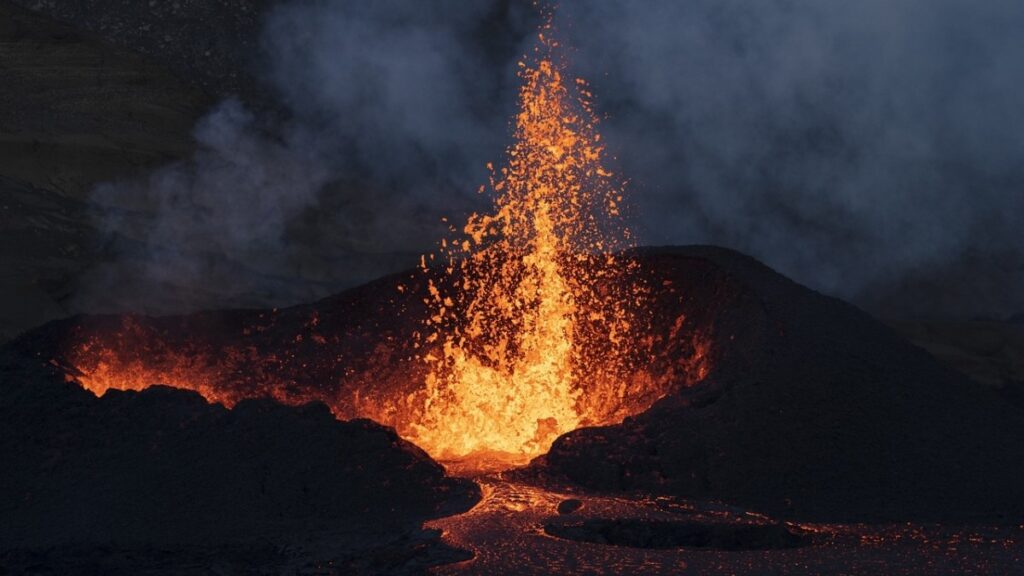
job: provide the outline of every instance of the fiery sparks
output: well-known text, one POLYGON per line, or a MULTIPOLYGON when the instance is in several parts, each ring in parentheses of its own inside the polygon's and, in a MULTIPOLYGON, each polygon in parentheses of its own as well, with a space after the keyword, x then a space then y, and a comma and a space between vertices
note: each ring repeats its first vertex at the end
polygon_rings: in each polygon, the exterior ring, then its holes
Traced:
POLYGON ((431 285, 431 306, 435 313, 427 321, 427 343, 441 342, 440 353, 425 355, 432 368, 426 382, 424 412, 409 432, 412 439, 442 458, 494 452, 525 458, 543 453, 557 436, 587 423, 603 423, 609 418, 609 406, 621 404, 602 401, 608 394, 622 397, 629 371, 629 344, 644 293, 640 284, 626 282, 633 264, 615 253, 631 245, 630 233, 620 220, 621 191, 602 164, 604 150, 584 81, 569 82, 549 25, 541 32, 533 66, 521 63, 520 110, 515 121, 515 142, 508 150, 507 166, 492 174, 490 187, 496 197, 493 214, 471 215, 461 234, 442 243, 445 272, 457 279, 447 293, 431 285))

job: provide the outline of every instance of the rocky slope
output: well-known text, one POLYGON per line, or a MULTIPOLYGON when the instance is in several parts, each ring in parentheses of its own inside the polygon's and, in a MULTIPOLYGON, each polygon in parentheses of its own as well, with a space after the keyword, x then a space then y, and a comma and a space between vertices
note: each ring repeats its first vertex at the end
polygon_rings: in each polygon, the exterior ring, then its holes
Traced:
POLYGON ((561 437, 538 467, 590 488, 661 493, 730 502, 782 516, 820 520, 886 521, 908 519, 961 521, 983 517, 1018 517, 1024 513, 1024 488, 1018 480, 1024 471, 1024 415, 1018 406, 948 369, 858 309, 800 286, 746 256, 715 248, 673 248, 654 251, 645 264, 666 270, 684 293, 704 290, 701 277, 690 273, 696 260, 716 268, 750 304, 741 321, 761 327, 746 334, 733 332, 734 312, 727 308, 716 323, 714 366, 705 383, 665 399, 644 414, 616 426, 579 430, 561 437))

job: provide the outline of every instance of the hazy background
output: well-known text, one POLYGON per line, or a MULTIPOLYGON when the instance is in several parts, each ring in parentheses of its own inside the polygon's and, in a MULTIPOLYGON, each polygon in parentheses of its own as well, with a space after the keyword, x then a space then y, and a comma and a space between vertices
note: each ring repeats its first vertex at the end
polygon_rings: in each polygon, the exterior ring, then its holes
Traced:
MULTIPOLYGON (((714 243, 748 252, 799 281, 884 314, 1004 317, 1024 309, 1024 106, 1024 3, 1007 0, 758 0, 592 0, 561 4, 555 22, 571 49, 572 71, 591 81, 616 169, 630 180, 627 194, 643 244, 714 243)), ((194 156, 99 185, 92 194, 95 221, 106 237, 135 239, 85 276, 75 297, 86 306, 159 301, 161 286, 203 285, 204 290, 173 298, 174 310, 217 305, 220 293, 259 295, 252 302, 286 303, 313 298, 410 262, 440 235, 442 215, 457 221, 487 203, 474 192, 486 179, 485 162, 500 161, 515 103, 515 62, 530 48, 538 17, 528 2, 439 0, 253 2, 256 13, 248 40, 221 49, 253 79, 217 90, 219 102, 194 127, 194 156)), ((178 67, 179 76, 217 79, 217 72, 178 67)))
POLYGON ((559 14, 578 52, 577 69, 593 79, 608 119, 605 130, 634 183, 632 196, 640 205, 649 242, 714 242, 749 252, 803 282, 832 293, 900 311, 940 308, 945 312, 1021 310, 1024 282, 1020 261, 1024 250, 1024 65, 1024 3, 1008 1, 916 0, 842 2, 833 0, 598 2, 566 3, 559 14))

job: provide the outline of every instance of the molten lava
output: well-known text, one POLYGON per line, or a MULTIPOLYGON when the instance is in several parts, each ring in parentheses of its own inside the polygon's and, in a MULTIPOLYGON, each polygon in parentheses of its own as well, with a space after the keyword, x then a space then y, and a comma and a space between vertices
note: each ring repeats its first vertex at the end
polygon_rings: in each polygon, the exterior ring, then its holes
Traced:
POLYGON ((491 187, 496 196, 493 214, 472 215, 459 236, 443 242, 442 267, 460 280, 449 293, 431 286, 433 314, 427 321, 427 343, 442 342, 440 354, 424 356, 432 367, 426 383, 424 413, 409 433, 413 440, 441 458, 461 457, 478 452, 498 452, 524 459, 545 452, 556 437, 585 423, 606 423, 612 404, 601 400, 609 394, 623 396, 630 373, 629 348, 644 294, 641 283, 627 282, 633 263, 614 254, 630 245, 630 232, 620 223, 621 192, 602 163, 604 151, 584 81, 567 82, 564 62, 554 56, 559 44, 548 35, 550 25, 541 33, 534 66, 521 63, 520 110, 516 118, 515 142, 508 150, 508 165, 492 175, 491 187))
MULTIPOLYGON (((543 27, 532 61, 520 65, 519 109, 505 167, 492 171, 493 212, 472 215, 464 227, 441 241, 441 251, 422 260, 421 270, 401 278, 385 278, 311 305, 271 311, 223 311, 175 317, 86 317, 67 321, 62 339, 70 345, 54 353, 51 362, 78 384, 100 396, 109 389, 139 390, 158 383, 191 390, 229 407, 245 398, 270 397, 290 405, 324 401, 338 418, 368 417, 391 426, 435 457, 469 469, 520 463, 545 452, 557 436, 579 427, 612 423, 644 410, 667 393, 702 380, 708 371, 712 304, 695 302, 676 287, 681 280, 636 259, 630 232, 622 221, 622 186, 602 164, 606 156, 585 81, 569 79, 549 23, 543 27)), ((729 293, 710 292, 714 299, 729 293)))

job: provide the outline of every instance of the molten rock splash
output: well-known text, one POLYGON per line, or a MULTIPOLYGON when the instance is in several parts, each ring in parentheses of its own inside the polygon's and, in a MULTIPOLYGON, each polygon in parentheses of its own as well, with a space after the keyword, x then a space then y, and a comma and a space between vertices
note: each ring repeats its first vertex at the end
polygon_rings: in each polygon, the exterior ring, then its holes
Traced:
POLYGON ((627 279, 636 264, 613 254, 630 245, 630 232, 620 221, 621 193, 610 172, 601 167, 604 151, 584 81, 567 82, 564 63, 553 55, 559 44, 549 36, 550 24, 541 33, 534 67, 521 63, 520 110, 516 118, 515 142, 508 150, 508 165, 492 175, 491 186, 496 197, 493 214, 471 216, 461 233, 443 241, 438 265, 461 281, 445 292, 430 284, 432 316, 426 321, 425 343, 441 342, 440 354, 424 354, 432 370, 427 378, 423 414, 411 431, 411 438, 442 459, 496 451, 521 460, 545 452, 556 437, 585 423, 607 422, 620 402, 608 402, 606 397, 627 395, 631 343, 645 291, 642 284, 627 279))

